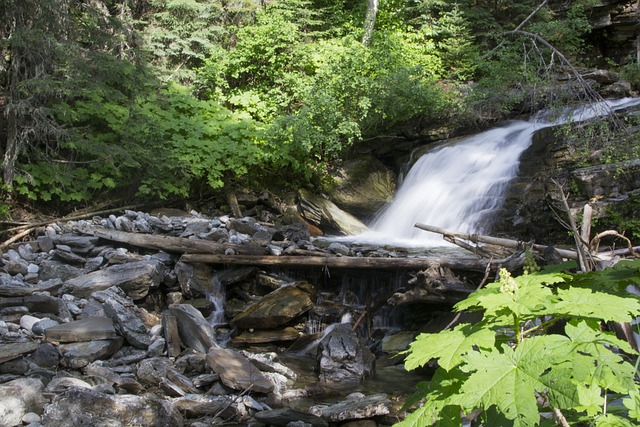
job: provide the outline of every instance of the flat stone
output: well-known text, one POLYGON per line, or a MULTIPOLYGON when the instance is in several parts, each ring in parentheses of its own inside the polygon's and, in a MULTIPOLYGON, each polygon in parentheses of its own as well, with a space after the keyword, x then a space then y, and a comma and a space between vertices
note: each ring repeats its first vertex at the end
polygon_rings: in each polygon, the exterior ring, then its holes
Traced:
POLYGON ((232 339, 233 344, 257 344, 275 342, 295 341, 300 337, 300 333, 292 327, 285 327, 287 328, 276 330, 261 330, 245 331, 232 339))
POLYGON ((14 359, 24 354, 30 353, 36 350, 38 344, 34 342, 30 342, 7 343, 0 343, 0 364, 14 359))
POLYGON ((215 334, 212 327, 199 310, 188 304, 174 304, 169 307, 169 313, 177 319, 178 331, 181 342, 186 347, 205 353, 213 346, 217 346, 215 339, 215 334))
POLYGON ((332 405, 320 405, 309 407, 309 412, 332 422, 343 421, 357 419, 364 419, 389 414, 391 406, 391 402, 386 394, 374 394, 376 395, 364 396, 358 395, 357 397, 351 398, 332 405))
POLYGON ((72 388, 54 397, 51 403, 45 406, 42 421, 43 425, 61 427, 92 426, 124 426, 151 427, 162 426, 181 427, 185 424, 182 416, 168 404, 161 400, 146 396, 122 395, 110 395, 87 389, 72 388))
POLYGON ((236 390, 245 390, 249 389, 254 392, 268 393, 274 390, 274 384, 245 357, 239 353, 229 349, 215 348, 211 348, 207 354, 206 361, 213 371, 220 375, 221 380, 226 386, 236 390))
POLYGON ((58 342, 76 342, 96 340, 114 339, 118 337, 112 321, 109 317, 89 317, 77 321, 66 323, 51 327, 45 330, 45 336, 47 340, 58 342))
POLYGON ((270 293, 248 307, 242 312, 234 317, 230 322, 235 326, 242 329, 269 329, 284 325, 290 321, 303 314, 312 308, 311 294, 313 290, 312 286, 303 282, 295 285, 284 286, 270 293))
POLYGON ((96 271, 70 279, 65 282, 61 291, 82 298, 88 298, 93 292, 106 289, 114 286, 118 286, 124 290, 133 300, 138 300, 144 298, 148 293, 150 288, 155 288, 159 286, 161 279, 160 262, 152 260, 146 260, 115 265, 96 271))
POLYGON ((81 368, 96 360, 108 358, 116 352, 122 345, 124 340, 121 336, 115 339, 109 340, 99 340, 84 342, 78 342, 67 344, 61 344, 58 349, 62 356, 60 362, 61 365, 76 369, 81 368))
POLYGON ((324 419, 318 416, 300 411, 290 408, 280 408, 280 409, 257 412, 254 416, 256 419, 262 423, 273 426, 287 426, 292 422, 302 421, 306 425, 310 425, 314 427, 328 427, 328 422, 324 419))

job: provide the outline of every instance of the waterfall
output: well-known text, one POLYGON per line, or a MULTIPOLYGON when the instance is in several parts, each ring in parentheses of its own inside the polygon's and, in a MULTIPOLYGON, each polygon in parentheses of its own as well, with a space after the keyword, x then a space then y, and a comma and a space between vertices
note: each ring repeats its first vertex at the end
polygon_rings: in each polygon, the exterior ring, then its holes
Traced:
POLYGON ((612 111, 640 104, 640 98, 626 98, 620 100, 595 103, 576 109, 568 110, 554 114, 540 114, 528 121, 512 121, 503 126, 461 140, 436 147, 420 158, 409 171, 390 205, 381 211, 370 225, 372 232, 362 236, 364 240, 380 241, 410 244, 443 245, 442 237, 414 228, 417 222, 466 233, 483 233, 493 212, 503 203, 507 186, 517 175, 520 155, 531 145, 534 132, 540 129, 572 121, 582 121, 608 114, 612 111))

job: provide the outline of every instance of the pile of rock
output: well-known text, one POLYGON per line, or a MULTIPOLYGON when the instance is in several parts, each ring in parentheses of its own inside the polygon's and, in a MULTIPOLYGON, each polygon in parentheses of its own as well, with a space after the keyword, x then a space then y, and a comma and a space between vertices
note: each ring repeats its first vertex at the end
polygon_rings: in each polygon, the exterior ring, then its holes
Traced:
POLYGON ((319 426, 356 419, 375 419, 384 425, 395 421, 387 395, 357 396, 334 405, 318 405, 305 412, 294 408, 292 403, 324 387, 349 388, 373 373, 373 355, 350 327, 336 327, 317 344, 316 386, 296 383, 298 375, 263 345, 297 340, 305 334, 304 323, 316 300, 314 286, 305 282, 284 280, 249 266, 214 270, 210 265, 181 263, 180 254, 154 250, 140 251, 125 243, 116 244, 78 230, 98 229, 224 244, 225 253, 236 253, 237 248, 259 247, 272 254, 316 251, 321 254, 351 250, 340 245, 329 250, 315 247, 303 222, 276 227, 250 218, 205 218, 194 213, 184 218, 127 211, 123 216, 49 225, 41 236, 3 252, 0 276, 0 417, 2 425, 59 426, 201 426, 235 422, 241 425, 272 425, 319 426), (217 311, 216 294, 232 287, 234 291, 225 298, 223 317, 231 320, 221 327, 212 320, 217 311), (222 345, 233 330, 229 345, 222 345))

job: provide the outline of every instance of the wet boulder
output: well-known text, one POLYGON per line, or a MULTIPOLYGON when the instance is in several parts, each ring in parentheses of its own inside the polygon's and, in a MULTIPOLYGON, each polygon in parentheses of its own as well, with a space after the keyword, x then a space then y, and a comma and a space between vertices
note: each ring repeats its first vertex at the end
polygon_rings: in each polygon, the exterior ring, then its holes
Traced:
POLYGON ((321 383, 330 388, 352 387, 359 384, 367 377, 373 374, 375 358, 371 352, 348 324, 336 324, 330 332, 321 340, 317 352, 317 367, 321 383))
POLYGON ((378 416, 389 414, 391 406, 391 402, 386 394, 377 394, 366 396, 361 393, 353 393, 341 402, 329 405, 319 405, 313 406, 308 410, 312 414, 320 417, 331 422, 366 419, 378 416))
POLYGON ((200 352, 205 353, 213 346, 217 346, 215 339, 215 334, 213 329, 209 322, 205 319, 201 312, 194 307, 188 304, 172 304, 169 308, 169 314, 176 319, 179 338, 185 348, 191 348, 200 352))
POLYGON ((230 349, 215 348, 211 348, 207 354, 206 361, 210 368, 219 375, 222 382, 226 386, 236 390, 250 390, 254 392, 264 393, 268 393, 272 391, 274 387, 273 383, 244 356, 237 352, 230 349))
POLYGON ((242 329, 267 329, 276 328, 286 324, 294 319, 310 310, 313 305, 311 298, 313 288, 309 283, 300 282, 295 284, 282 287, 268 294, 256 302, 252 304, 239 314, 232 319, 231 324, 242 329))
POLYGON ((71 427, 83 425, 96 427, 119 426, 143 427, 170 426, 181 427, 184 423, 183 417, 166 401, 146 396, 122 395, 111 395, 84 388, 71 388, 65 392, 54 397, 51 403, 45 406, 42 421, 44 426, 71 427))
POLYGON ((162 276, 160 263, 152 259, 128 263, 113 265, 109 267, 67 280, 63 285, 62 292, 71 294, 77 297, 88 297, 94 292, 106 289, 115 286, 119 286, 130 297, 134 300, 139 300, 143 298, 148 294, 150 289, 158 287, 161 281, 162 276))

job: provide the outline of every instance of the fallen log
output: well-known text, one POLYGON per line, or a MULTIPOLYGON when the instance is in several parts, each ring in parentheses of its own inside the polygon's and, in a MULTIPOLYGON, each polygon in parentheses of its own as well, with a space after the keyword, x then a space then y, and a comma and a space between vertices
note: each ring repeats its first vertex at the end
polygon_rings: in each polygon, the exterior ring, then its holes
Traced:
POLYGON ((251 254, 255 255, 268 253, 265 248, 257 246, 221 243, 205 240, 191 239, 173 236, 133 233, 90 227, 80 227, 77 232, 102 238, 108 240, 129 244, 134 246, 174 253, 199 253, 206 254, 225 253, 229 248, 238 254, 251 254))
MULTIPOLYGON (((443 229, 439 227, 418 223, 414 227, 427 231, 440 234, 446 237, 456 237, 476 243, 484 243, 496 245, 517 250, 522 249, 523 242, 515 240, 475 234, 469 234, 443 229)), ((577 260, 578 258, 578 253, 574 251, 563 249, 554 248, 561 256, 568 259, 577 260)), ((548 247, 547 245, 533 244, 531 246, 534 251, 544 252, 548 247)))
MULTIPOLYGON (((440 256, 396 258, 331 256, 310 256, 238 255, 200 254, 184 254, 181 258, 182 262, 189 263, 224 264, 237 265, 272 266, 301 267, 307 267, 373 269, 424 269, 436 266, 447 267, 454 270, 485 271, 488 260, 472 256, 448 257, 440 256)), ((520 255, 491 261, 491 268, 496 269, 502 267, 512 270, 522 266, 524 257, 520 255)))

